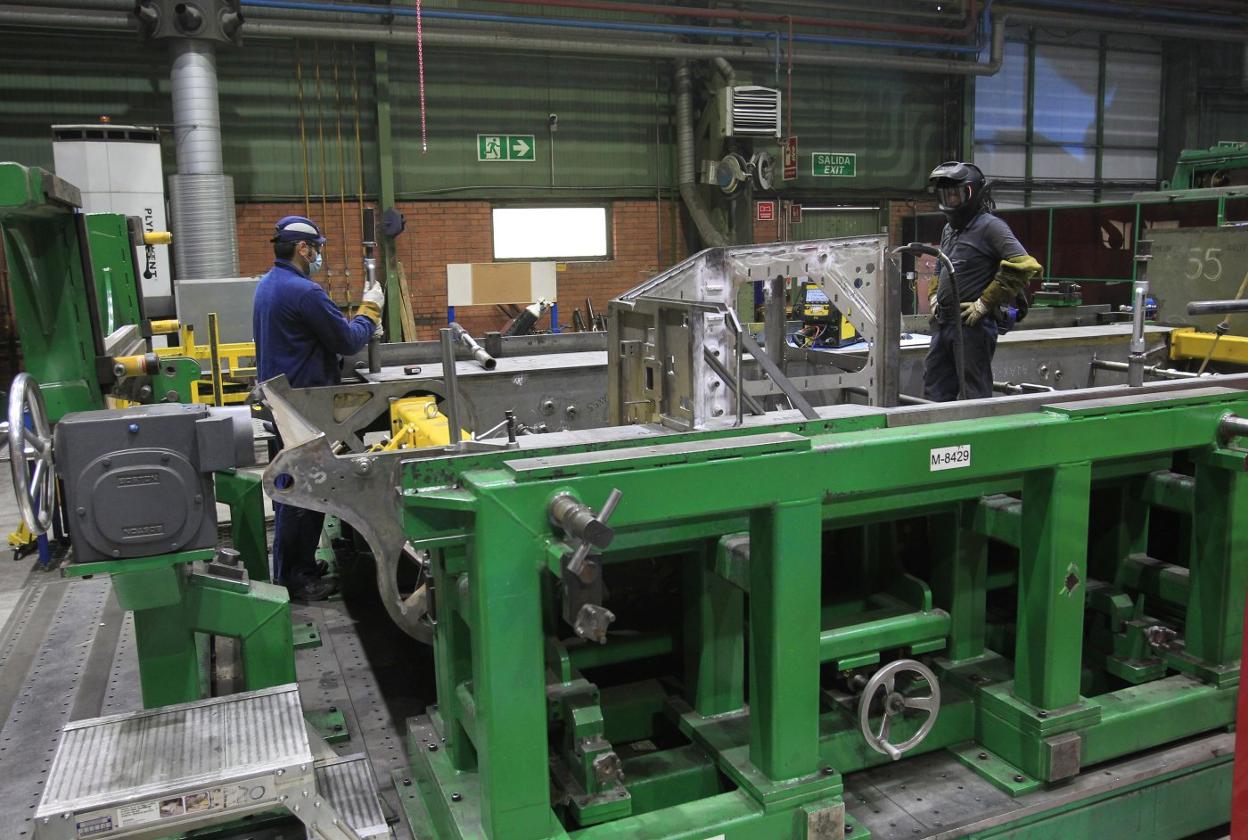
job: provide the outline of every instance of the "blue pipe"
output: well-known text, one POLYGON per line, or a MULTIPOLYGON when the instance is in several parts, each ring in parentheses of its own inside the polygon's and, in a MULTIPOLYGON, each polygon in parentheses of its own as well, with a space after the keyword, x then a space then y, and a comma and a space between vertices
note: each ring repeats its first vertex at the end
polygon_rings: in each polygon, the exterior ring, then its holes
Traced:
MULTIPOLYGON (((548 26, 617 31, 681 35, 698 37, 713 36, 754 40, 787 40, 787 36, 781 36, 769 31, 714 27, 691 27, 674 25, 509 15, 426 9, 422 11, 423 18, 493 23, 548 26)), ((358 3, 347 4, 306 0, 243 0, 244 5, 268 8, 352 14, 409 17, 417 16, 414 8, 358 3)), ((845 46, 970 54, 978 54, 983 45, 963 46, 896 41, 865 40, 806 34, 795 34, 792 39, 797 42, 836 46, 845 46)))
POLYGON ((1189 12, 1167 9, 1129 8, 1123 6, 1088 0, 1026 0, 1027 5, 1067 9, 1096 13, 1115 13, 1134 18, 1146 18, 1154 20, 1172 20, 1186 22, 1204 22, 1212 24, 1231 24, 1241 26, 1248 22, 1248 18, 1241 16, 1212 14, 1205 12, 1189 12))

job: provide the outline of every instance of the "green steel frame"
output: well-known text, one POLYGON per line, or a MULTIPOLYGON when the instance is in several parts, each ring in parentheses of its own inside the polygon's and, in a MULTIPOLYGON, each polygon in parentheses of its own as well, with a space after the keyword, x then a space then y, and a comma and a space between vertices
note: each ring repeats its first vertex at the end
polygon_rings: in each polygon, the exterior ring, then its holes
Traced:
MULTIPOLYGON (((889 760, 864 744, 849 699, 829 679, 899 656, 922 656, 937 669, 944 698, 938 722, 916 753, 948 748, 1004 790, 1018 796, 1078 773, 1079 769, 1233 724, 1248 570, 1248 482, 1244 451, 1218 444, 1221 417, 1248 411, 1248 395, 1227 389, 1198 390, 1053 405, 1027 414, 889 428, 886 413, 744 430, 668 436, 648 445, 622 443, 411 461, 403 464, 403 524, 413 547, 430 549, 436 608, 437 705, 410 726, 411 779, 397 781, 418 835, 440 838, 812 838, 844 818, 843 776, 889 760), (624 493, 611 521, 617 537, 601 558, 608 582, 640 559, 678 570, 685 607, 667 629, 585 649, 561 623, 556 605, 567 548, 547 519, 551 497, 566 492, 596 508, 614 488, 624 493), (1185 523, 1171 558, 1148 557, 1150 522, 1163 511, 1185 523), (902 523, 926 528, 929 556, 909 556, 898 549, 902 523), (962 469, 932 471, 932 451, 969 445, 972 458, 962 469), (654 679, 612 681, 610 663, 647 660, 654 679), (623 756, 623 781, 593 773, 598 758, 615 749, 623 756), (652 737, 664 747, 640 756, 626 745, 652 737), (711 451, 683 446, 709 436, 722 445, 711 451), (614 459, 591 450, 615 447, 614 459)), ((1034 825, 1020 836, 1064 836, 1095 808, 1034 825)), ((892 728, 894 742, 909 737, 918 721, 904 720, 892 728)), ((1116 799, 1096 806, 1108 815, 1132 806, 1116 799)), ((1224 822, 1216 796, 1202 819, 1224 822)))
POLYGON ((252 690, 295 682, 294 645, 289 597, 286 588, 269 583, 262 486, 258 476, 232 471, 215 473, 216 499, 231 509, 231 540, 249 577, 240 580, 193 567, 195 562, 213 560, 214 550, 200 550, 128 560, 73 564, 64 568, 66 576, 83 577, 109 573, 120 607, 134 613, 142 695, 145 708, 195 701, 211 695, 210 675, 203 662, 207 637, 216 636, 238 639, 242 670, 242 690, 252 690))

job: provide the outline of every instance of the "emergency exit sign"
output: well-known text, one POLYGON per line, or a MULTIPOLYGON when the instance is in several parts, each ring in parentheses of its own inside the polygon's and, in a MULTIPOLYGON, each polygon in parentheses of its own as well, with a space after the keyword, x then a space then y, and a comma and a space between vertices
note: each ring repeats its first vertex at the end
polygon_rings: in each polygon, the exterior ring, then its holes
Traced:
POLYGON ((477 134, 477 150, 479 162, 509 161, 514 162, 531 162, 535 160, 535 135, 499 135, 477 134))
POLYGON ((813 152, 811 156, 812 164, 812 175, 816 177, 856 177, 856 153, 813 152))

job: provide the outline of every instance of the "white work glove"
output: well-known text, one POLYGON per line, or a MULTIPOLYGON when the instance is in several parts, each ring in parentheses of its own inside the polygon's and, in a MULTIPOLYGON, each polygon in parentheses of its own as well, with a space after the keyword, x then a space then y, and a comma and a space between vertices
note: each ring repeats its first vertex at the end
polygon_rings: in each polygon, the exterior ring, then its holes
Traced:
POLYGON ((379 311, 384 310, 385 296, 384 290, 380 282, 365 285, 362 297, 365 302, 374 304, 379 311))
POLYGON ((981 298, 973 302, 965 302, 960 305, 961 313, 964 323, 969 326, 975 326, 989 311, 987 306, 981 298))
POLYGON ((929 298, 929 313, 934 316, 937 314, 938 306, 938 296, 936 292, 932 292, 929 298))

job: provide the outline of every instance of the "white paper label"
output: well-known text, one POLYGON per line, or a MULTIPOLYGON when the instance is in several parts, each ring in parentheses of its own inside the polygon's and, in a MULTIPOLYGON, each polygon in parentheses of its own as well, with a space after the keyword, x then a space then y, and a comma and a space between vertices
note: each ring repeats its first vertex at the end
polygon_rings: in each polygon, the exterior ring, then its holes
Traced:
POLYGON ((970 444, 950 447, 936 448, 930 449, 930 471, 936 471, 969 467, 971 463, 971 449, 970 444))
POLYGON ((121 806, 118 810, 118 822, 121 827, 127 827, 139 824, 156 821, 160 815, 157 801, 151 801, 121 806))

